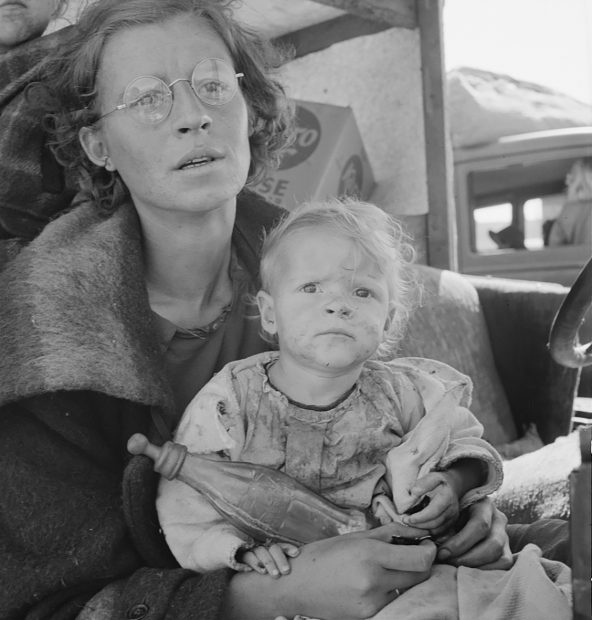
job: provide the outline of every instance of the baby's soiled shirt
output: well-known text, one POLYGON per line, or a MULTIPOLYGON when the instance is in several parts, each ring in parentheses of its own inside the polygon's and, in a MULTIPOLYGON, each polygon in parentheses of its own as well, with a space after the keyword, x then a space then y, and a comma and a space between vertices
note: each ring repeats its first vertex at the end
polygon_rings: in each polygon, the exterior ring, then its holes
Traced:
MULTIPOLYGON (((293 402, 271 384, 266 369, 278 359, 279 352, 270 351, 228 364, 189 405, 177 430, 176 441, 187 446, 190 452, 203 453, 223 450, 231 460, 255 463, 283 471, 339 506, 364 510, 370 506, 378 481, 385 475, 385 457, 390 449, 401 444, 404 438, 447 391, 460 386, 456 403, 463 415, 455 417, 451 445, 445 465, 458 458, 477 458, 496 465, 499 458, 495 450, 480 438, 482 426, 466 408, 470 404, 471 380, 447 365, 430 360, 407 358, 389 362, 367 361, 354 388, 338 402, 328 407, 312 407, 293 402), (222 428, 223 437, 216 438, 216 428, 222 428), (216 395, 216 399, 209 399, 209 390, 216 395), (235 446, 227 449, 229 439, 235 446), (209 400, 207 410, 201 405, 209 400)), ((501 464, 494 472, 491 467, 483 493, 488 494, 501 483, 501 464)))
MULTIPOLYGON (((385 457, 389 451, 412 439, 414 430, 429 428, 440 435, 445 449, 434 466, 448 467, 458 459, 471 458, 482 462, 487 473, 485 482, 460 498, 461 508, 492 492, 501 484, 502 472, 501 460, 495 450, 481 438, 483 427, 465 406, 469 404, 471 384, 469 378, 440 362, 415 358, 398 359, 391 362, 367 361, 354 388, 339 402, 328 409, 307 407, 291 401, 269 383, 267 368, 278 359, 278 352, 268 352, 227 364, 188 405, 174 439, 196 454, 217 453, 230 460, 255 463, 282 471, 343 508, 368 509, 376 492, 384 493, 385 457)), ((256 544, 249 536, 220 515, 204 496, 180 482, 161 479, 157 501, 159 519, 170 548, 181 566, 203 572, 228 566, 237 570, 247 569, 237 561, 239 551, 256 544)), ((411 477, 414 482, 419 473, 397 463, 395 458, 392 474, 398 484, 411 477)))

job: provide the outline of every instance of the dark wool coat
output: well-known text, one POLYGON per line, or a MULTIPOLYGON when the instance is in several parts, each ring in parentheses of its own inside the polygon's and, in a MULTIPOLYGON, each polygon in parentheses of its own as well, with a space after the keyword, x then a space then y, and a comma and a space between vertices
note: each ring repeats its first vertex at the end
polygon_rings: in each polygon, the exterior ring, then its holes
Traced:
MULTIPOLYGON (((230 573, 223 571, 203 576, 178 567, 159 533, 154 505, 157 480, 147 457, 129 457, 125 441, 137 430, 155 436, 150 415, 172 408, 172 393, 163 373, 143 276, 139 226, 134 209, 126 204, 110 217, 101 216, 86 202, 49 224, 37 238, 23 246, 7 240, 0 247, 0 312, 0 618, 74 619, 88 600, 100 590, 118 612, 107 618, 184 619, 216 619, 230 573)), ((247 192, 239 198, 233 242, 240 259, 255 281, 262 229, 278 216, 280 211, 247 192)))

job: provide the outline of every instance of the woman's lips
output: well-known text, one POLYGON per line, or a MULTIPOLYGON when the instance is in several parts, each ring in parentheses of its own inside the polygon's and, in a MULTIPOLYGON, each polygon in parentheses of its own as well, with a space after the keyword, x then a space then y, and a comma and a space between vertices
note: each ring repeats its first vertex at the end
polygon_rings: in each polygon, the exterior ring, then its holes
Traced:
POLYGON ((224 157, 224 153, 219 149, 211 147, 200 147, 189 152, 177 163, 176 168, 178 170, 182 170, 190 168, 197 168, 201 166, 209 164, 224 157))

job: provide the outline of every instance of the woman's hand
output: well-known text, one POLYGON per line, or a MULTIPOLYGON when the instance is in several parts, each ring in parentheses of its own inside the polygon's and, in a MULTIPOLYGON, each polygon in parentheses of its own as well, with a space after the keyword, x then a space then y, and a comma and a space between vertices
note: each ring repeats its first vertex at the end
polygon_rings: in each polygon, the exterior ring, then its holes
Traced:
POLYGON ((253 573, 239 573, 234 576, 228 589, 223 617, 228 620, 272 619, 279 616, 292 617, 299 614, 331 620, 359 620, 372 616, 405 590, 429 577, 437 549, 430 540, 416 546, 401 546, 389 544, 392 535, 422 535, 422 531, 392 523, 369 531, 335 537, 308 544, 301 548, 299 557, 292 559, 292 571, 278 580, 253 573))
POLYGON ((438 560, 457 566, 461 565, 486 569, 506 569, 510 567, 512 562, 508 536, 506 532, 507 519, 505 515, 497 509, 490 498, 485 498, 468 508, 468 520, 464 527, 456 534, 451 537, 438 549, 438 560))

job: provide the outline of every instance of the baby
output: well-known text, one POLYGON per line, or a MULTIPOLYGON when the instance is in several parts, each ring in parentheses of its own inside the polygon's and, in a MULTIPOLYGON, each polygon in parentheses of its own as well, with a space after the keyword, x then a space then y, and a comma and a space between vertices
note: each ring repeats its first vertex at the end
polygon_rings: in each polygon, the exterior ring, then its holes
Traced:
MULTIPOLYGON (((425 536, 444 536, 454 528, 462 509, 498 488, 503 477, 500 456, 481 436, 482 426, 468 409, 472 388, 470 379, 443 363, 419 358, 391 359, 395 345, 403 333, 417 287, 411 275, 412 248, 400 226, 376 206, 348 199, 303 205, 288 215, 264 240, 261 267, 262 288, 257 295, 262 332, 278 349, 229 364, 188 404, 174 438, 190 451, 279 469, 341 507, 366 511, 382 523, 394 520, 425 531, 425 536)), ((292 544, 257 542, 222 518, 203 496, 181 482, 161 479, 157 504, 160 521, 170 548, 181 565, 202 572, 227 566, 237 570, 253 570, 276 577, 289 572, 289 557, 297 555, 298 548, 292 544)))

